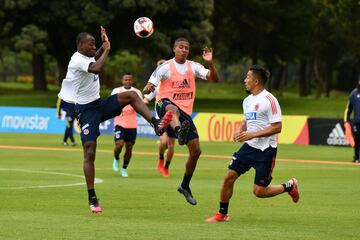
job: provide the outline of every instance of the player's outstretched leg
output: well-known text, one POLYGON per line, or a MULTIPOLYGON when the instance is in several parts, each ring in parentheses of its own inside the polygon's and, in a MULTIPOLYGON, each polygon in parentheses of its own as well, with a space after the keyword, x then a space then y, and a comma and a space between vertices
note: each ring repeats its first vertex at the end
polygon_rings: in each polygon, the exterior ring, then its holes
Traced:
POLYGON ((165 131, 168 126, 172 120, 173 115, 172 111, 167 111, 163 117, 159 120, 158 119, 154 125, 153 123, 153 126, 155 130, 156 135, 161 136, 165 131))

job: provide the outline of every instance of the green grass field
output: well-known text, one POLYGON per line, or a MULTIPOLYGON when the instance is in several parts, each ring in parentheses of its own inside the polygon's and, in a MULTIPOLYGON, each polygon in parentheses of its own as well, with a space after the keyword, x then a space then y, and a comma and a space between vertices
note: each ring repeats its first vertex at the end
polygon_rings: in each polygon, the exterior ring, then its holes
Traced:
MULTIPOLYGON (((84 183, 82 169, 82 154, 81 147, 65 147, 60 144, 62 135, 0 133, 0 239, 257 239, 312 239, 316 240, 341 239, 359 239, 360 206, 360 165, 348 164, 352 156, 352 148, 284 145, 279 146, 278 159, 273 176, 273 184, 283 183, 295 175, 299 180, 302 199, 295 205, 287 194, 267 199, 258 199, 252 193, 253 178, 254 174, 253 170, 238 179, 230 205, 229 212, 232 221, 225 223, 205 223, 205 219, 215 213, 218 209, 219 189, 231 155, 239 146, 234 143, 202 143, 203 154, 199 162, 191 184, 192 190, 198 201, 198 206, 190 206, 176 190, 182 178, 186 158, 181 156, 174 157, 170 170, 170 178, 163 178, 156 171, 157 153, 156 139, 139 138, 134 149, 135 153, 128 169, 129 178, 123 178, 112 170, 112 136, 104 135, 99 138, 96 166, 96 177, 104 181, 95 186, 104 210, 103 214, 91 214, 87 205, 87 194, 85 185, 63 186, 84 183), (35 149, 22 149, 25 145, 35 149), (314 163, 309 160, 319 160, 321 163, 314 163), (20 148, 9 148, 16 145, 20 148)), ((175 153, 186 153, 186 148, 176 146, 175 153)))

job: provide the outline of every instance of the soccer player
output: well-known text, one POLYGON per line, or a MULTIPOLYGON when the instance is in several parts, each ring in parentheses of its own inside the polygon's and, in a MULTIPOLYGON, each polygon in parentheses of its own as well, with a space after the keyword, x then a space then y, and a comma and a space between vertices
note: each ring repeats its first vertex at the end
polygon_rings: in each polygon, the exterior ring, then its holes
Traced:
MULTIPOLYGON (((66 122, 66 126, 64 135, 63 140, 63 144, 64 146, 68 146, 67 140, 70 138, 71 144, 71 146, 76 146, 75 140, 73 134, 73 129, 74 121, 76 117, 75 108, 75 104, 72 102, 68 102, 62 99, 62 98, 66 98, 66 94, 65 94, 63 89, 63 92, 59 92, 59 97, 57 103, 57 118, 60 119, 61 117, 61 109, 66 112, 65 118, 66 122)), ((67 100, 70 101, 72 100, 67 100)))
POLYGON ((180 145, 187 145, 189 152, 189 156, 185 166, 185 171, 182 183, 178 186, 178 190, 192 206, 198 204, 191 192, 189 185, 201 153, 198 134, 191 117, 195 95, 195 77, 214 82, 218 82, 219 77, 213 61, 212 49, 204 48, 202 57, 209 67, 209 69, 204 68, 204 66, 199 63, 187 60, 190 48, 190 42, 185 38, 179 38, 174 41, 173 50, 175 57, 162 64, 149 80, 143 91, 147 94, 154 91, 159 84, 159 92, 156 99, 156 109, 159 116, 163 116, 169 111, 173 111, 173 118, 167 130, 168 136, 176 136, 180 145))
POLYGON ((233 155, 226 174, 220 192, 220 210, 213 216, 205 221, 210 222, 229 221, 228 211, 228 207, 231 196, 232 198, 234 184, 238 177, 252 168, 255 168, 255 176, 253 188, 253 192, 256 197, 263 198, 272 197, 287 192, 295 203, 299 201, 298 181, 294 178, 283 184, 275 185, 270 185, 272 178, 272 173, 275 165, 275 161, 277 150, 276 134, 281 133, 282 123, 282 118, 280 106, 276 98, 264 88, 269 76, 269 72, 262 67, 254 64, 250 68, 244 81, 246 89, 251 93, 243 102, 244 119, 240 128, 234 132, 234 142, 244 142, 241 148, 233 155))
POLYGON ((345 129, 349 128, 350 130, 352 127, 352 132, 354 144, 354 155, 353 162, 355 163, 359 163, 360 140, 360 86, 360 80, 359 78, 358 83, 356 89, 354 89, 351 93, 346 107, 344 120, 345 124, 345 129), (354 113, 354 117, 352 122, 351 120, 351 116, 353 112, 354 113))
POLYGON ((102 46, 96 51, 95 39, 91 34, 84 32, 79 33, 77 37, 77 52, 74 53, 69 63, 66 77, 62 83, 62 89, 72 89, 73 93, 73 100, 76 104, 75 106, 78 120, 81 131, 81 138, 83 146, 84 160, 83 168, 88 191, 88 197, 90 210, 94 213, 103 212, 94 189, 95 168, 94 164, 96 152, 97 138, 100 134, 99 129, 99 124, 104 121, 119 115, 124 107, 129 104, 153 126, 157 135, 161 135, 172 119, 172 113, 165 115, 162 119, 158 120, 152 116, 148 108, 134 91, 129 91, 113 95, 105 99, 100 99, 100 91, 99 74, 103 67, 108 56, 111 47, 105 29, 101 26, 101 34, 102 46))
MULTIPOLYGON (((174 136, 169 137, 167 133, 165 131, 164 134, 159 137, 159 157, 157 165, 158 172, 164 176, 165 177, 169 177, 169 167, 171 163, 174 154, 174 150, 175 142, 176 137, 174 136), (165 160, 164 158, 165 152, 166 152, 165 160)), ((149 94, 145 94, 144 97, 144 101, 147 105, 148 104, 155 98, 158 93, 159 86, 158 85, 154 92, 150 92, 149 94)), ((157 67, 155 71, 153 72, 156 72, 160 65, 161 65, 167 61, 163 59, 162 59, 157 62, 157 67)), ((150 78, 151 78, 157 74, 153 73, 150 78)))
MULTIPOLYGON (((115 144, 114 151, 113 170, 118 173, 119 169, 119 156, 125 143, 125 148, 124 159, 121 171, 121 177, 128 177, 127 168, 132 156, 132 149, 135 143, 137 134, 137 126, 136 113, 131 105, 127 105, 122 109, 122 113, 114 118, 114 138, 115 144)), ((134 91, 142 99, 142 92, 133 86, 133 82, 134 83, 132 74, 128 73, 125 73, 122 78, 122 84, 123 86, 113 89, 111 95, 129 91, 134 91)))

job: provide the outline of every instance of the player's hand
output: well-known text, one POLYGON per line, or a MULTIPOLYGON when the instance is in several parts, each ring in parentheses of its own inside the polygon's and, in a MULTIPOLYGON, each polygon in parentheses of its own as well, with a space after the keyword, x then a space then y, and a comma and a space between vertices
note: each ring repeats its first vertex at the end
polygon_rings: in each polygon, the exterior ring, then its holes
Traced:
POLYGON ((154 92, 156 87, 154 84, 148 82, 144 88, 143 91, 144 94, 149 94, 150 92, 154 92))
POLYGON ((203 50, 203 52, 202 56, 205 62, 206 61, 208 63, 212 62, 213 59, 212 48, 205 47, 203 50))
POLYGON ((234 136, 234 141, 237 142, 243 142, 251 139, 255 137, 254 136, 252 132, 243 131, 239 133, 235 133, 234 136))
POLYGON ((106 42, 108 42, 109 41, 106 33, 106 29, 102 26, 100 26, 101 32, 101 39, 103 43, 106 42))

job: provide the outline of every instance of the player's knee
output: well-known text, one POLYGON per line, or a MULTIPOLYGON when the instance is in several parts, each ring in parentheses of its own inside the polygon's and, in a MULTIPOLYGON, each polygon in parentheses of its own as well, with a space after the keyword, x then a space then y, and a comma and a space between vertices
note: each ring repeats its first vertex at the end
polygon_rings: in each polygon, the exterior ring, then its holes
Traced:
POLYGON ((200 148, 193 150, 190 154, 191 157, 195 159, 198 159, 200 156, 202 152, 200 148))
POLYGON ((261 198, 265 197, 266 195, 266 189, 262 187, 254 187, 253 192, 256 197, 261 198))
POLYGON ((226 174, 224 178, 224 184, 225 186, 229 186, 233 185, 237 178, 236 178, 233 176, 229 174, 226 174))
POLYGON ((178 108, 179 107, 177 107, 173 105, 170 104, 166 106, 166 111, 172 111, 174 117, 175 116, 180 116, 180 112, 178 108))
POLYGON ((95 149, 89 148, 88 148, 85 153, 86 158, 84 159, 87 161, 94 161, 95 159, 95 149))

